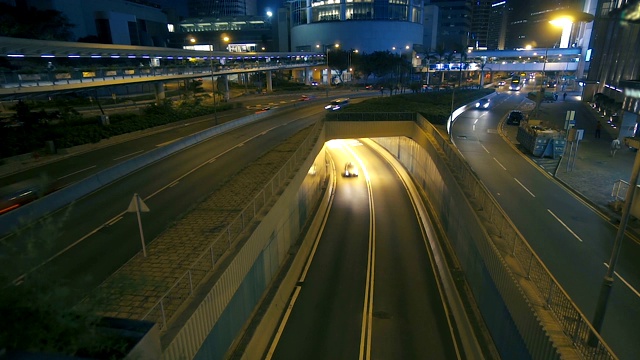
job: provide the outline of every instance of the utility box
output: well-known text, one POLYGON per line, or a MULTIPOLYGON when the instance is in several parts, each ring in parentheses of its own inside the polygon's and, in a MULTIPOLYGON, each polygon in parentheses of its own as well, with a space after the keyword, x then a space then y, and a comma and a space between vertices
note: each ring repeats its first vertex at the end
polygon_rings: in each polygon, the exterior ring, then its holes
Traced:
POLYGON ((541 120, 529 120, 520 124, 516 138, 521 145, 534 156, 543 157, 551 157, 555 159, 563 154, 566 144, 564 133, 550 128, 544 127, 541 120))

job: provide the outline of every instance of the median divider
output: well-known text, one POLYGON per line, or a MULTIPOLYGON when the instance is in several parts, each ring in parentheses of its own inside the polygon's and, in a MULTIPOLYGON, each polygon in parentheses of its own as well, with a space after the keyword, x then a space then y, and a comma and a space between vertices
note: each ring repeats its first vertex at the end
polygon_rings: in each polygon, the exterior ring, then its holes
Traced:
POLYGON ((175 142, 140 155, 106 169, 35 201, 27 204, 0 216, 0 236, 17 230, 21 227, 61 208, 131 173, 182 150, 221 134, 260 120, 270 113, 261 113, 259 114, 252 114, 236 120, 224 123, 191 135, 175 142))

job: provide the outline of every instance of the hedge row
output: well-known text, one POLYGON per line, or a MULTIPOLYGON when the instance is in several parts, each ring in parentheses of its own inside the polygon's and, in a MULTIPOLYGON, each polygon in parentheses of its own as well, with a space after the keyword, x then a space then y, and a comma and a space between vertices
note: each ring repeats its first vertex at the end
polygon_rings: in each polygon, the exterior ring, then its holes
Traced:
MULTIPOLYGON (((21 154, 41 151, 47 141, 54 141, 56 148, 64 148, 91 143, 96 143, 103 139, 119 135, 150 128, 213 113, 215 107, 203 105, 196 101, 192 101, 173 105, 168 102, 160 105, 150 105, 139 114, 129 113, 110 115, 110 126, 101 125, 99 116, 83 117, 76 114, 60 114, 59 120, 41 122, 14 127, 0 127, 0 159, 21 154)), ((216 111, 224 111, 232 108, 234 104, 218 104, 216 111)))
MULTIPOLYGON (((341 111, 350 112, 418 112, 432 123, 441 125, 445 123, 451 112, 452 91, 439 91, 424 93, 395 95, 391 97, 381 97, 370 99, 350 106, 341 111)), ((454 103, 453 108, 458 108, 477 99, 495 92, 491 89, 477 89, 469 90, 463 89, 461 90, 456 90, 453 96, 454 103)))

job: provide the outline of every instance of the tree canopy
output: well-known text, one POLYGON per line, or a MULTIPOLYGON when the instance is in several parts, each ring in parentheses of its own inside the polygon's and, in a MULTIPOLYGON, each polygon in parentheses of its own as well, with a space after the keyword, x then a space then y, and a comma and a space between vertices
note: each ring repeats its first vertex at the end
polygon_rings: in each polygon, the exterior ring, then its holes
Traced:
POLYGON ((12 6, 4 3, 0 3, 0 36, 33 39, 67 41, 72 39, 72 29, 75 25, 70 23, 67 17, 60 12, 55 10, 39 10, 33 7, 28 9, 12 6))

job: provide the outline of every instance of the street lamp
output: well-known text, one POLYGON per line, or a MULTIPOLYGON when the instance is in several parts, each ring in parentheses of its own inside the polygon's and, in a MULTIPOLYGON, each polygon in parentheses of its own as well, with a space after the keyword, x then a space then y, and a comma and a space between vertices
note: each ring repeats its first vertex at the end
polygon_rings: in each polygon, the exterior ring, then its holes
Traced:
MULTIPOLYGON (((327 76, 327 83, 330 88, 331 85, 331 70, 329 64, 329 52, 331 48, 331 45, 327 45, 325 46, 326 50, 327 76)), ((337 49, 340 45, 336 43, 336 44, 332 45, 337 49)), ((319 46, 320 45, 316 46, 319 47, 319 46)))
POLYGON ((352 79, 352 70, 353 72, 352 65, 352 53, 356 53, 356 55, 359 51, 357 49, 350 51, 348 54, 348 63, 349 79, 350 83, 352 79))
POLYGON ((541 105, 542 101, 544 101, 544 86, 546 78, 546 65, 548 57, 548 47, 546 47, 545 50, 544 60, 543 64, 542 73, 542 78, 540 86, 540 89, 537 96, 537 102, 535 110, 535 116, 537 119, 540 105, 541 105))

